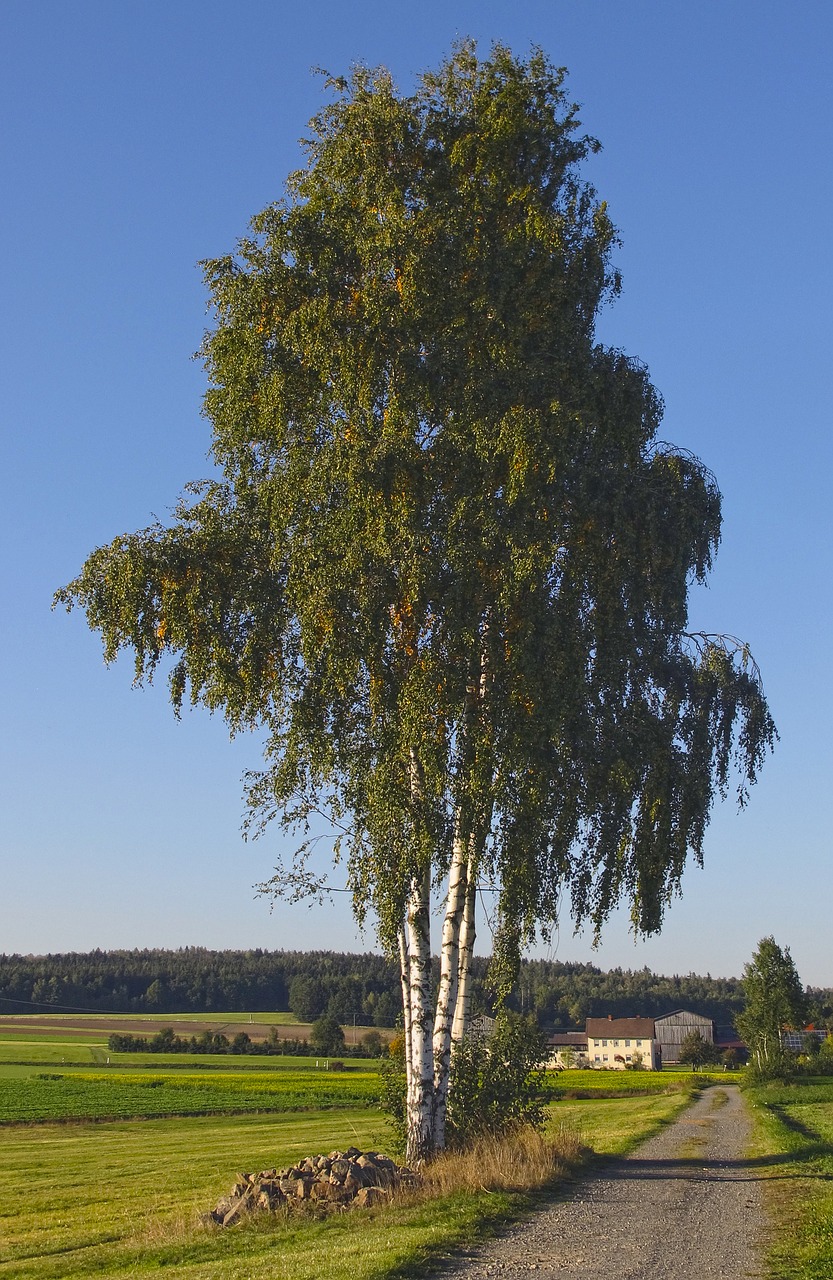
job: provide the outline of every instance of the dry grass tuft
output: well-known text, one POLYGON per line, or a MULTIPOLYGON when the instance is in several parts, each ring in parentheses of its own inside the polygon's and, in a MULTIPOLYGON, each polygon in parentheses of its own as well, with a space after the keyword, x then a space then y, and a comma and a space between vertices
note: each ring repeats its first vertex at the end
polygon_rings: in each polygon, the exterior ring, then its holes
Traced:
POLYGON ((443 1153, 425 1169, 423 1186, 428 1195, 444 1195, 457 1191, 530 1191, 538 1189, 571 1172, 581 1159, 582 1147, 577 1133, 567 1128, 552 1136, 546 1136, 529 1128, 520 1128, 514 1132, 501 1136, 485 1135, 464 1151, 443 1153))
MULTIPOLYGON (((528 1193, 550 1186, 560 1178, 569 1177, 579 1163, 585 1150, 576 1131, 565 1126, 554 1135, 545 1136, 525 1126, 502 1136, 485 1135, 463 1151, 443 1153, 422 1170, 418 1183, 406 1184, 389 1193, 388 1199, 370 1208, 330 1205, 326 1202, 300 1201, 283 1204, 270 1213, 254 1214, 246 1220, 248 1232, 291 1230, 294 1225, 350 1214, 373 1221, 420 1204, 461 1193, 497 1192, 528 1193)), ((196 1205, 182 1208, 172 1216, 151 1212, 132 1234, 136 1245, 150 1247, 188 1243, 198 1236, 222 1233, 196 1205)))

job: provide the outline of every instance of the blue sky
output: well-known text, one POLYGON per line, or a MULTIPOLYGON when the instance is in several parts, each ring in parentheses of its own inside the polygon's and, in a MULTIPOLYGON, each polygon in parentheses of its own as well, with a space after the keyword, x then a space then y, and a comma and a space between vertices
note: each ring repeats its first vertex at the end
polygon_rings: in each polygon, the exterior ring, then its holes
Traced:
POLYGON ((340 73, 355 61, 388 64, 403 90, 465 35, 525 52, 535 43, 567 68, 584 124, 605 147, 586 169, 620 229, 624 296, 601 318, 600 337, 645 361, 667 404, 663 436, 694 451, 715 471, 724 495, 724 539, 710 588, 692 598, 692 626, 738 634, 751 642, 782 737, 744 813, 718 805, 707 840, 705 870, 691 869, 659 939, 635 943, 617 916, 597 953, 565 922, 547 955, 610 965, 737 975, 765 933, 790 947, 804 982, 833 986, 829 939, 831 724, 831 257, 832 7, 814 2, 555 0, 290 5, 274 1, 4 0, 0 13, 1 172, 0 405, 6 490, 2 506, 0 951, 39 952, 137 946, 372 948, 374 939, 356 935, 344 903, 322 911, 268 906, 251 888, 270 873, 277 833, 248 846, 240 839, 242 772, 259 761, 257 740, 229 742, 223 724, 200 712, 174 722, 163 687, 134 691, 127 661, 107 671, 81 615, 51 614, 50 599, 95 546, 167 513, 185 482, 208 473, 208 429, 199 414, 204 375, 192 356, 207 321, 198 259, 227 252, 301 159, 298 140, 325 95, 315 65, 340 73))

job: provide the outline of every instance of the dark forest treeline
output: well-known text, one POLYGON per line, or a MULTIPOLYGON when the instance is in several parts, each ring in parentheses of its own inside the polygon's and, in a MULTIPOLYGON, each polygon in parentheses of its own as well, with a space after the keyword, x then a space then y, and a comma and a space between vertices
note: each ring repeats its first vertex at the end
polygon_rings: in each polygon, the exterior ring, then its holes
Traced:
MULTIPOLYGON (((177 950, 100 951, 42 956, 0 955, 0 1013, 66 1010, 136 1013, 290 1011, 306 1022, 325 1014, 364 1026, 394 1026, 401 1010, 397 969, 380 955, 326 952, 218 951, 189 947, 177 950)), ((744 1004, 740 980, 693 975, 666 977, 646 969, 604 971, 591 964, 532 960, 524 962, 511 1003, 521 1012, 535 1012, 543 1026, 582 1026, 586 1016, 657 1015, 683 1007, 729 1026, 744 1004)), ((475 958, 475 1012, 491 1012, 492 1005, 487 983, 487 959, 475 958)), ((821 1021, 833 1015, 833 991, 814 991, 814 1016, 821 1021)))
POLYGON ((140 1013, 293 1011, 302 1021, 312 1021, 326 1011, 336 1014, 340 1021, 389 1027, 395 1023, 400 1007, 398 974, 386 959, 376 954, 355 955, 326 952, 214 951, 193 946, 175 950, 158 949, 61 954, 42 956, 0 956, 0 1012, 46 1011, 50 1006, 82 1011, 140 1013))

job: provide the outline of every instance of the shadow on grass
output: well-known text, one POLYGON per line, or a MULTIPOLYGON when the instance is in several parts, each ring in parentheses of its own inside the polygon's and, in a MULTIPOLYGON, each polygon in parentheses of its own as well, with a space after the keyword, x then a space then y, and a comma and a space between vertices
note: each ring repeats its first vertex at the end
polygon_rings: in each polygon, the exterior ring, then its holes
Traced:
POLYGON ((800 1121, 786 1112, 783 1107, 777 1104, 769 1104, 771 1110, 781 1124, 788 1130, 807 1140, 811 1144, 823 1146, 827 1154, 833 1154, 833 1149, 830 1144, 825 1142, 821 1134, 816 1130, 800 1121))
MULTIPOLYGON (((637 1181, 667 1179, 738 1181, 754 1181, 773 1177, 763 1172, 777 1166, 792 1166, 798 1171, 803 1165, 812 1163, 817 1158, 831 1156, 830 1147, 825 1144, 814 1144, 798 1152, 767 1155, 736 1160, 710 1160, 696 1155, 669 1159, 644 1160, 637 1157, 609 1160, 596 1166, 596 1170, 611 1180, 637 1181)), ((821 1173, 814 1168, 813 1178, 833 1181, 833 1173, 821 1173)))

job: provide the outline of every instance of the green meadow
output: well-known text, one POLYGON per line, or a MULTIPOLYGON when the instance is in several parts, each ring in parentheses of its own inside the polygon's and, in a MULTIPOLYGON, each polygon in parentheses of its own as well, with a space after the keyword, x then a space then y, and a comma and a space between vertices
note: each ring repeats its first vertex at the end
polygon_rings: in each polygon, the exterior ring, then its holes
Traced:
POLYGON ((829 1280, 833 1273, 833 1081, 825 1078, 784 1085, 757 1086, 747 1091, 756 1119, 757 1145, 752 1159, 763 1175, 772 1224, 769 1252, 770 1274, 782 1280, 829 1280))
MULTIPOLYGON (((41 1034, 23 1026, 0 1037, 0 1278, 42 1280, 81 1276, 107 1278, 152 1276, 162 1269, 176 1280, 309 1280, 326 1274, 329 1280, 383 1280, 418 1271, 427 1261, 496 1228, 532 1205, 529 1193, 488 1191, 448 1194, 427 1203, 397 1202, 383 1210, 351 1212, 319 1220, 307 1215, 256 1220, 224 1232, 201 1223, 201 1216, 230 1188, 238 1171, 280 1166, 305 1155, 355 1145, 391 1151, 391 1137, 379 1107, 376 1065, 368 1060, 345 1060, 346 1071, 327 1071, 313 1059, 200 1057, 199 1068, 182 1062, 183 1055, 110 1055, 109 1067, 89 1051, 99 1047, 107 1058, 105 1034, 96 1044, 70 1028, 41 1034), (56 1052, 66 1065, 55 1067, 56 1052)), ((678 1114, 690 1096, 691 1078, 641 1075, 638 1095, 634 1078, 617 1072, 588 1081, 589 1072, 570 1072, 552 1080, 558 1096, 549 1106, 551 1132, 575 1135, 599 1153, 619 1154, 678 1114)))

